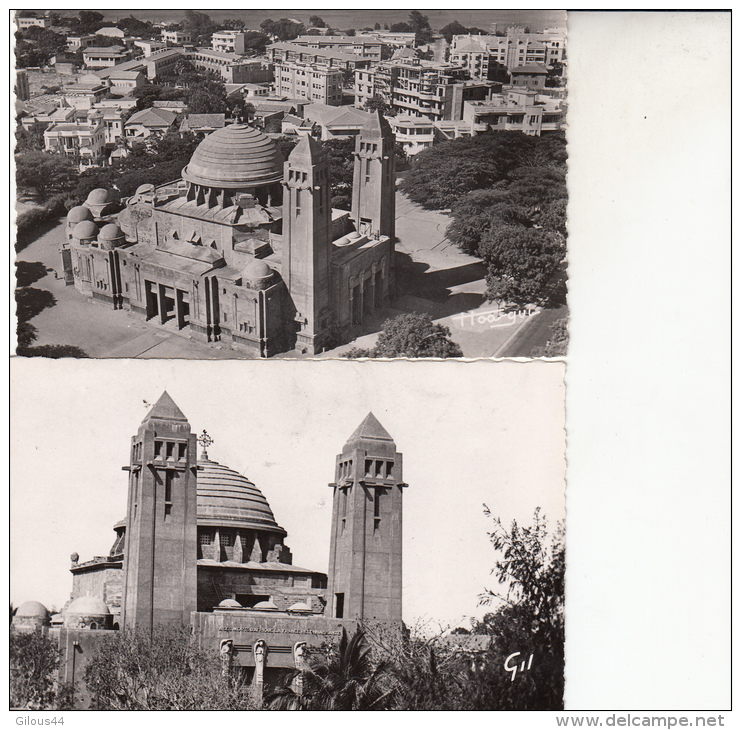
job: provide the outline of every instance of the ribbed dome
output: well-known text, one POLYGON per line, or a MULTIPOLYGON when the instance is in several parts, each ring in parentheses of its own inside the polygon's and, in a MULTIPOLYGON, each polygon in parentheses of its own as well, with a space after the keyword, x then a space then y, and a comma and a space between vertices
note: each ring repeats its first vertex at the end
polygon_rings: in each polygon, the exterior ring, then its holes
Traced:
POLYGON ((15 613, 17 617, 31 617, 48 618, 48 611, 44 605, 37 601, 30 600, 25 602, 19 606, 15 613))
POLYGON ((189 163, 183 170, 183 179, 192 183, 216 188, 239 189, 279 182, 283 175, 283 158, 275 143, 262 132, 243 124, 232 124, 209 134, 197 147, 189 163))
POLYGON ((83 206, 75 206, 68 211, 67 218, 68 223, 76 223, 84 221, 92 221, 93 216, 90 210, 83 206))
POLYGON ((269 531, 286 536, 286 531, 276 523, 273 513, 265 497, 255 485, 237 472, 208 459, 203 459, 198 461, 197 490, 197 521, 199 526, 230 526, 269 531))

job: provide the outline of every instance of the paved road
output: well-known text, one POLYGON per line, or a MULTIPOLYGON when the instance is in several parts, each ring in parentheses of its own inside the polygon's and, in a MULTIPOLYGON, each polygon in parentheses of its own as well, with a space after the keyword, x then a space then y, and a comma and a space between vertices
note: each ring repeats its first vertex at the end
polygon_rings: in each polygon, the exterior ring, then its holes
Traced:
POLYGON ((568 316, 568 309, 566 305, 543 310, 536 316, 532 317, 530 321, 526 321, 502 347, 495 355, 500 358, 515 357, 531 357, 533 348, 545 346, 551 335, 550 326, 556 321, 568 316))

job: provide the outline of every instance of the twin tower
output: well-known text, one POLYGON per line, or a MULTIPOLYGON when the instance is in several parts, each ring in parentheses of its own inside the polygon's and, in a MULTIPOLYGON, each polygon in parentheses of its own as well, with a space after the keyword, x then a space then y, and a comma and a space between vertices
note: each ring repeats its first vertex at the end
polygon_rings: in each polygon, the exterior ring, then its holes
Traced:
MULTIPOLYGON (((126 545, 123 570, 122 627, 146 631, 159 624, 189 624, 197 603, 197 440, 185 415, 165 392, 147 415, 132 440, 129 473, 126 545)), ((333 503, 327 595, 325 618, 401 621, 402 595, 402 495, 403 491, 402 458, 392 438, 371 412, 350 437, 336 460, 333 503)))

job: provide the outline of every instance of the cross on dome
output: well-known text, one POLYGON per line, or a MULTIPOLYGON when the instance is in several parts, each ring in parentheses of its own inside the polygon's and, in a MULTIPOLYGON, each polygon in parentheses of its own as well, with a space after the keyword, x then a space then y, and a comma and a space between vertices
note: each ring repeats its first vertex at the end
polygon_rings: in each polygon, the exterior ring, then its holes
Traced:
POLYGON ((197 438, 197 442, 201 445, 202 449, 201 458, 207 460, 208 456, 206 449, 215 442, 208 434, 206 430, 204 429, 201 435, 197 438))

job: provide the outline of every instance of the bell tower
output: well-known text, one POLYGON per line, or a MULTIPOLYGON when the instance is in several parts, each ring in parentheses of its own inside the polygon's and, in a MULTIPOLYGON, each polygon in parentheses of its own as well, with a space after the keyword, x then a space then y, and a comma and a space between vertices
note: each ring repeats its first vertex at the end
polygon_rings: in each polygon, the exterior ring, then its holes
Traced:
POLYGON ((338 618, 402 621, 402 490, 407 486, 402 479, 402 458, 392 438, 373 414, 369 413, 344 446, 341 454, 337 456, 335 482, 329 485, 333 490, 333 511, 328 579, 328 608, 331 617, 338 618))
POLYGON ((130 464, 124 469, 129 471, 126 542, 123 571, 122 627, 146 632, 160 624, 189 624, 191 612, 196 610, 197 519, 196 455, 196 439, 186 418, 166 391, 160 398, 144 419, 132 441, 130 464))
POLYGON ((283 252, 282 273, 295 308, 296 335, 296 349, 315 355, 324 349, 332 326, 330 303, 330 261, 332 244, 331 211, 328 163, 320 146, 310 135, 304 135, 285 162, 284 181, 283 252))
POLYGON ((395 137, 388 122, 379 111, 375 111, 371 119, 364 125, 356 139, 352 202, 352 215, 358 232, 372 237, 385 236, 395 240, 395 137))

